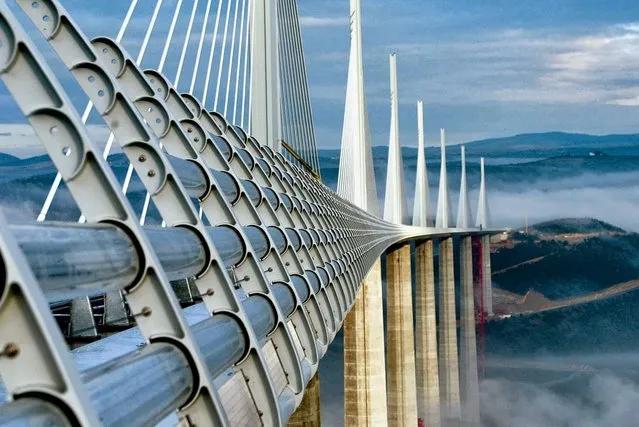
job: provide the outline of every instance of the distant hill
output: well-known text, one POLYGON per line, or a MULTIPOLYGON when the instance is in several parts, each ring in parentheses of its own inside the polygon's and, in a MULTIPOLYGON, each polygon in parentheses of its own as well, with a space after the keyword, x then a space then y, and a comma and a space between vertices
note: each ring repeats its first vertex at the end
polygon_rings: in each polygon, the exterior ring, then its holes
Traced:
MULTIPOLYGON (((57 171, 46 154, 25 159, 14 158, 4 164, 0 163, 0 206, 9 208, 12 220, 26 221, 35 219, 46 197, 57 171)), ((48 219, 64 221, 76 221, 80 213, 66 186, 62 183, 50 208, 48 219)), ((127 195, 136 212, 140 212, 145 198, 145 191, 141 182, 134 173, 127 195)), ((117 178, 122 186, 128 165, 126 158, 121 152, 110 156, 108 160, 117 178)), ((149 213, 149 218, 153 221, 160 223, 160 216, 153 206, 149 213)))
POLYGON ((12 164, 19 161, 20 159, 14 156, 8 154, 2 153, 0 153, 0 165, 5 165, 12 164))
MULTIPOLYGON (((482 140, 465 143, 468 163, 468 181, 471 188, 478 185, 479 169, 479 157, 487 157, 487 169, 492 187, 517 183, 531 183, 541 180, 566 178, 586 173, 614 173, 639 171, 639 134, 602 136, 560 132, 521 134, 508 137, 482 140), (603 155, 590 156, 596 152, 603 155)), ((340 149, 319 150, 323 181, 331 188, 336 188, 339 164, 340 149)), ((377 146, 372 149, 377 182, 380 188, 385 179, 388 151, 387 146, 377 146)), ((458 185, 458 173, 461 148, 458 144, 447 148, 449 177, 450 185, 455 189, 458 185)), ((437 183, 440 164, 440 149, 429 145, 426 149, 426 155, 429 178, 432 185, 437 183)), ((407 183, 414 183, 417 149, 413 147, 402 147, 402 153, 407 183)))
POLYGON ((564 218, 543 222, 529 227, 529 232, 552 233, 560 234, 571 233, 585 233, 608 232, 624 232, 624 230, 620 228, 602 221, 592 218, 564 218))
MULTIPOLYGON (((525 190, 533 188, 537 191, 605 186, 621 187, 635 185, 638 179, 639 165, 639 156, 625 156, 608 155, 604 156, 566 156, 513 164, 488 164, 487 169, 490 191, 512 191, 516 188, 525 190)), ((35 206, 41 205, 56 172, 47 155, 21 159, 4 154, 0 159, 0 204, 12 203, 16 200, 32 199, 35 206)), ((327 154, 323 152, 320 160, 323 180, 328 187, 335 189, 337 185, 339 161, 338 151, 327 154)), ((386 150, 376 147, 374 162, 378 197, 381 201, 384 196, 384 185, 386 178, 386 150)), ((404 149, 404 171, 408 196, 412 198, 416 171, 415 149, 404 149)), ((436 155, 428 157, 428 171, 432 198, 439 181, 440 158, 436 155)), ((459 187, 460 171, 460 161, 452 159, 448 164, 448 177, 449 187, 454 193, 459 187)), ((477 189, 480 181, 480 170, 478 162, 470 161, 467 167, 468 186, 471 191, 477 189)), ((119 178, 123 178, 128 162, 123 154, 115 154, 109 157, 109 162, 115 169, 115 173, 119 178)), ((455 154, 454 147, 448 153, 455 154)))
MULTIPOLYGON (((548 180, 554 180, 573 177, 589 173, 596 174, 630 172, 639 171, 639 135, 613 135, 601 136, 555 132, 526 134, 470 142, 466 144, 468 163, 467 170, 469 188, 477 188, 479 181, 479 156, 488 157, 487 168, 491 189, 548 180), (589 156, 590 151, 603 151, 604 156, 589 156)), ((48 162, 48 156, 40 156, 24 160, 5 154, 0 154, 0 167, 14 167, 10 170, 0 169, 0 181, 26 176, 29 170, 19 171, 25 165, 36 168, 48 162)), ((340 149, 319 150, 323 181, 329 187, 336 188, 338 175, 340 149)), ((383 183, 385 183, 388 148, 383 146, 373 147, 373 158, 379 198, 383 197, 383 183)), ((454 189, 459 187, 460 146, 449 146, 447 151, 450 188, 454 189)), ((415 178, 417 149, 405 146, 402 150, 407 188, 411 191, 415 178)), ((429 180, 433 187, 437 185, 440 165, 440 152, 438 147, 428 147, 426 151, 429 180)), ((123 155, 116 155, 112 160, 124 160, 123 155)))
MULTIPOLYGON (((591 218, 569 218, 550 221, 530 226, 528 235, 515 234, 513 248, 502 247, 492 256, 493 282, 495 287, 505 291, 505 295, 534 295, 538 298, 564 299, 604 290, 615 284, 639 279, 639 234, 628 233, 616 226, 591 218), (581 234, 584 239, 578 240, 564 239, 581 234)), ((571 353, 589 351, 610 352, 632 350, 639 348, 635 338, 639 327, 639 291, 635 290, 613 297, 557 310, 491 322, 487 326, 487 352, 502 355, 524 355, 528 357, 543 354, 571 353)))
MULTIPOLYGON (((526 162, 505 164, 487 164, 486 169, 491 189, 497 189, 519 185, 533 184, 543 181, 553 185, 555 180, 577 177, 587 174, 596 175, 630 173, 639 172, 639 156, 622 155, 586 156, 559 156, 526 162)), ((327 158, 321 158, 322 177, 325 184, 332 188, 336 188, 338 175, 339 159, 335 157, 327 158)), ((386 176, 386 170, 387 160, 385 152, 377 153, 374 159, 375 172, 378 188, 383 188, 386 176)), ((405 155, 410 149, 404 149, 403 154, 405 180, 411 188, 414 183, 416 172, 416 158, 405 155)), ((427 157, 427 166, 430 185, 434 186, 438 183, 440 166, 439 155, 427 157)), ((449 184, 451 189, 459 188, 459 172, 461 168, 461 163, 453 158, 447 162, 449 184)), ((467 166, 468 188, 475 188, 479 186, 480 167, 478 162, 469 159, 467 166)), ((587 185, 597 187, 597 182, 592 178, 587 185)))
POLYGON ((639 134, 594 135, 560 132, 519 134, 513 136, 473 141, 466 144, 468 153, 473 154, 482 152, 491 155, 506 153, 510 155, 522 152, 532 153, 552 150, 558 155, 580 155, 587 154, 582 150, 600 150, 604 152, 608 149, 630 148, 634 150, 639 146, 639 134))
POLYGON ((521 356, 531 358, 540 355, 611 353, 639 350, 639 314, 639 291, 635 290, 618 296, 586 304, 577 305, 573 307, 526 316, 513 317, 502 321, 494 321, 486 324, 486 351, 490 354, 521 356))
MULTIPOLYGON (((540 133, 517 134, 512 136, 469 141, 462 144, 449 146, 454 157, 459 145, 465 145, 469 156, 481 155, 486 156, 510 156, 519 157, 521 153, 526 153, 533 157, 542 157, 571 155, 575 156, 586 155, 591 151, 599 151, 610 154, 639 154, 639 134, 626 134, 596 135, 561 132, 546 132, 540 133)), ((333 157, 339 157, 340 149, 320 149, 320 156, 333 157)), ((372 151, 375 157, 387 155, 388 146, 375 146, 372 151)), ((413 156, 417 149, 413 147, 404 147, 402 151, 404 156, 413 156)), ((434 144, 430 143, 426 150, 427 154, 439 153, 439 147, 434 144)))
POLYGON ((515 234, 513 248, 501 248, 493 255, 491 265, 494 273, 493 280, 498 288, 524 296, 531 289, 551 299, 558 299, 579 296, 585 293, 598 291, 615 284, 639 278, 639 234, 626 232, 619 228, 599 220, 584 218, 570 218, 550 221, 531 226, 528 235, 515 234))

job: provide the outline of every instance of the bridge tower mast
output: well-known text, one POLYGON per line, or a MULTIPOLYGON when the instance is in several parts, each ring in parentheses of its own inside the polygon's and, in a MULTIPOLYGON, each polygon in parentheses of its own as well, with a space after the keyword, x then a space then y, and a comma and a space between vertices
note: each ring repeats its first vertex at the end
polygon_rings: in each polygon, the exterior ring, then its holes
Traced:
MULTIPOLYGON (((377 258, 368 274, 362 282, 361 288, 353 306, 344 323, 344 424, 350 426, 387 426, 387 408, 384 334, 381 263, 377 258)), ((378 215, 376 188, 364 87, 361 27, 361 9, 360 0, 350 0, 350 28, 351 42, 339 171, 338 182, 338 194, 362 209, 374 215, 378 215)))
MULTIPOLYGON (((480 420, 479 409, 479 391, 477 367, 477 349, 474 298, 473 251, 473 236, 468 235, 460 237, 460 285, 461 289, 460 308, 460 332, 461 336, 460 349, 460 368, 461 414, 464 425, 475 426, 479 425, 480 420)), ((468 229, 472 222, 467 189, 465 153, 465 147, 461 146, 461 177, 457 220, 456 227, 462 229, 468 229)))
MULTIPOLYGON (((413 426, 417 424, 415 365, 415 354, 413 322, 411 263, 410 243, 404 242, 390 248, 387 252, 386 262, 387 270, 387 376, 388 398, 388 421, 390 425, 405 426, 413 426)), ((384 213, 384 219, 389 222, 400 225, 407 223, 407 214, 402 156, 399 135, 399 115, 396 55, 390 54, 391 116, 388 163, 384 213)))
MULTIPOLYGON (((490 236, 487 234, 481 236, 482 246, 482 271, 483 299, 485 307, 485 314, 489 317, 493 315, 492 289, 491 255, 490 240, 490 236)), ((482 156, 481 161, 481 177, 477 215, 476 226, 481 229, 486 229, 491 226, 490 213, 487 196, 485 172, 485 161, 482 156)))
MULTIPOLYGON (((417 406, 418 426, 441 427, 439 370, 438 363, 434 264, 434 238, 415 241, 416 303, 416 328, 415 333, 417 406)), ((418 153, 413 218, 413 225, 420 227, 432 227, 431 208, 429 193, 429 186, 425 155, 425 145, 423 115, 423 103, 420 99, 417 104, 418 132, 418 153)))
POLYGON ((271 0, 254 0, 253 5, 251 40, 251 94, 250 117, 250 133, 259 141, 279 153, 281 149, 281 119, 279 65, 279 38, 277 8, 277 1, 271 0))
MULTIPOLYGON (((442 419, 444 425, 459 423, 461 413, 460 400, 459 367, 459 361, 457 339, 456 303, 455 292, 454 261, 453 240, 452 236, 447 236, 440 239, 438 247, 439 255, 439 355, 442 419)), ((436 228, 450 228, 452 224, 450 209, 450 202, 447 179, 445 130, 441 129, 440 133, 441 153, 441 163, 436 228)))

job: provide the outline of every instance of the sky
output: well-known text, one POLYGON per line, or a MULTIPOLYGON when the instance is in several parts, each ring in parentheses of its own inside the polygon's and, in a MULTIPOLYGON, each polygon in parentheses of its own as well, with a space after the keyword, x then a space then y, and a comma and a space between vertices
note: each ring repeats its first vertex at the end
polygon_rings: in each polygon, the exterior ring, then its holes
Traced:
MULTIPOLYGON (((398 62, 401 142, 407 146, 416 146, 416 100, 424 99, 427 145, 437 145, 439 127, 446 127, 449 143, 459 143, 477 139, 531 132, 558 130, 599 134, 636 133, 639 101, 639 4, 631 1, 567 0, 516 2, 503 0, 483 1, 362 0, 365 77, 373 145, 387 144, 390 114, 388 53, 397 52, 398 62)), ((322 148, 338 148, 341 137, 349 45, 348 22, 349 6, 347 0, 298 0, 318 145, 322 148)), ((115 37, 130 0, 112 0, 108 2, 87 2, 83 0, 64 0, 64 4, 89 36, 105 35, 115 37)), ((165 0, 147 53, 142 61, 143 67, 157 68, 163 44, 177 0, 165 0)), ((124 39, 124 46, 136 57, 155 4, 154 0, 141 0, 124 39)), ((165 71, 169 77, 174 78, 193 0, 184 0, 165 71)), ((38 36, 34 37, 67 88, 77 109, 82 110, 87 99, 77 95, 79 90, 38 36)), ((207 57, 218 3, 213 0, 199 71, 194 87, 196 96, 203 93, 207 57)), ((200 0, 185 62, 188 68, 194 64, 207 1, 200 0)), ((5 89, 0 87, 0 122, 11 123, 23 120, 5 89)), ((190 87, 192 71, 184 71, 179 88, 184 91, 190 87)), ((210 90, 207 103, 214 103, 214 90, 210 90)), ((217 110, 224 109, 222 90, 217 110)), ((222 39, 219 35, 216 44, 219 53, 222 39)), ((34 34, 29 23, 26 30, 34 34)))
MULTIPOLYGON (((458 0, 454 1, 404 1, 362 0, 363 38, 366 88, 374 146, 387 143, 389 124, 388 53, 397 52, 398 63, 401 140, 404 145, 416 145, 416 100, 421 97, 425 103, 425 122, 428 146, 437 144, 439 127, 446 127, 450 143, 529 132, 559 130, 599 134, 636 132, 639 95, 639 4, 631 1, 543 0, 531 2, 458 0)), ((338 145, 342 116, 348 47, 347 2, 334 0, 300 0, 300 11, 318 135, 321 146, 338 145)))

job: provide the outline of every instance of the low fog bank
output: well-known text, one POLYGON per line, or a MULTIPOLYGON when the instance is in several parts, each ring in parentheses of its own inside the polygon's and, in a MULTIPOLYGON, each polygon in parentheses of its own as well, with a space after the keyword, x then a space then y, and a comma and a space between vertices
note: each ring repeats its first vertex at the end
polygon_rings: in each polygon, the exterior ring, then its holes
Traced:
MULTIPOLYGON (((508 185, 504 183, 495 186, 488 180, 487 186, 489 206, 493 226, 518 228, 524 226, 527 220, 531 224, 559 218, 576 217, 589 217, 598 219, 620 227, 629 231, 639 232, 639 221, 635 213, 639 210, 639 173, 617 173, 600 175, 586 174, 565 179, 549 180, 541 180, 524 185, 519 183, 508 185)), ((452 217, 456 217, 459 194, 458 188, 450 187, 452 217)), ((469 200, 473 216, 475 216, 478 202, 478 190, 469 191, 469 200)), ((431 186, 430 191, 431 209, 436 212, 438 188, 431 186)), ((407 191, 409 211, 412 215, 414 193, 407 191)), ((383 197, 379 202, 383 208, 383 197)))
MULTIPOLYGON (((639 231, 639 221, 634 213, 639 209, 639 173, 614 173, 612 174, 584 174, 577 177, 554 180, 540 180, 530 185, 520 185, 508 187, 502 185, 494 187, 488 186, 489 204, 494 226, 522 227, 528 218, 528 224, 565 217, 590 217, 599 219, 630 231, 639 231)), ((472 207, 478 195, 474 192, 470 194, 472 207)))
POLYGON ((596 374, 590 378, 578 393, 571 394, 555 392, 546 387, 528 383, 516 382, 500 379, 487 379, 480 384, 480 393, 482 413, 482 427, 549 427, 553 426, 570 427, 603 427, 607 426, 624 427, 637 427, 636 407, 639 402, 639 385, 608 372, 596 374))
POLYGON ((41 207, 32 202, 11 202, 0 200, 0 211, 8 222, 16 224, 32 222, 37 218, 41 207))
POLYGON ((577 189, 552 190, 544 191, 536 189, 517 192, 489 192, 489 203, 493 226, 522 227, 525 223, 527 217, 529 224, 560 218, 571 217, 589 217, 598 219, 630 231, 639 232, 639 222, 635 213, 639 210, 639 192, 636 187, 614 188, 615 187, 601 188, 586 187, 577 189))
MULTIPOLYGON (((639 403, 639 354, 632 352, 615 354, 593 354, 550 356, 525 360, 539 367, 521 370, 506 368, 489 368, 488 378, 480 383, 480 393, 483 427, 637 427, 636 407, 639 403), (577 367, 587 365, 588 369, 582 373, 577 367), (568 366, 567 372, 560 371, 568 366)), ((340 332, 333 346, 329 347, 329 352, 321 362, 320 373, 320 383, 322 410, 322 426, 343 426, 343 340, 340 332)), ((518 359, 501 359, 512 362, 518 359)))

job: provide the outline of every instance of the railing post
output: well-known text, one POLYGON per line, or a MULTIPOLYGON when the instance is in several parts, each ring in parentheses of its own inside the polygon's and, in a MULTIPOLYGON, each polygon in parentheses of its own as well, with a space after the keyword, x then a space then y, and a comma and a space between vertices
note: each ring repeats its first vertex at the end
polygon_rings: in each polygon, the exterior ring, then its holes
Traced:
MULTIPOLYGON (((89 426, 98 425, 99 421, 91 405, 88 394, 70 357, 68 348, 49 309, 48 304, 20 248, 13 238, 5 222, 4 216, 0 213, 0 301, 0 375, 10 396, 20 402, 30 395, 42 398, 42 406, 47 400, 63 403, 56 408, 65 407, 68 424, 89 426)), ((5 5, 0 4, 0 27, 5 27, 8 12, 5 5)))

